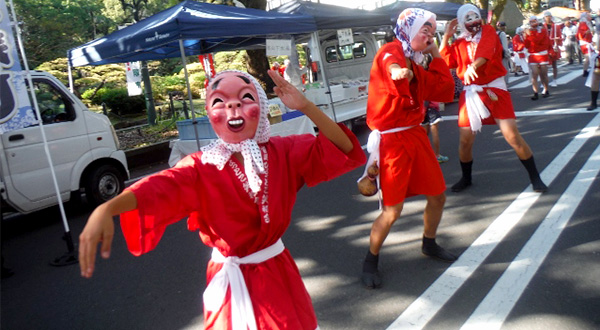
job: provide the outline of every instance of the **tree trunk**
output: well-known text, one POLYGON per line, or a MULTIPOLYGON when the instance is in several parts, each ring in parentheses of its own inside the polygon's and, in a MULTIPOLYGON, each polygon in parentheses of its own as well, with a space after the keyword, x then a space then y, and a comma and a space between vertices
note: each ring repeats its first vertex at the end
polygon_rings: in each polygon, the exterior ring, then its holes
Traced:
POLYGON ((267 72, 269 69, 269 63, 264 49, 259 50, 247 50, 247 67, 248 73, 255 77, 263 87, 267 93, 271 93, 273 90, 274 84, 270 77, 268 76, 267 72))

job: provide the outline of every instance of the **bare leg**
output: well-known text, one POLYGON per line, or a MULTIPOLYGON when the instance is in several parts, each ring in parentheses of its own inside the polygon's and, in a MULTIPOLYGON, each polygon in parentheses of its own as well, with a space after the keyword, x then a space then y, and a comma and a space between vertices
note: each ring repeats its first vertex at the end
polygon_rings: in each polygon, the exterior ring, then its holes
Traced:
POLYGON ((430 127, 432 143, 433 150, 436 156, 436 157, 440 156, 440 145, 439 134, 437 124, 433 125, 430 125, 430 127))
POLYGON ((540 177, 534 159, 531 149, 522 137, 518 131, 515 119, 497 119, 501 131, 506 140, 515 151, 518 157, 528 173, 534 191, 539 192, 544 192, 547 190, 547 186, 543 182, 540 177))
POLYGON ((540 73, 540 69, 539 65, 535 64, 531 64, 530 67, 531 81, 532 87, 534 94, 534 98, 537 99, 537 94, 539 93, 539 89, 537 80, 540 73))
POLYGON ((443 194, 432 196, 426 196, 427 200, 427 203, 425 208, 423 220, 424 220, 424 236, 428 238, 435 238, 436 236, 437 229, 441 220, 443 209, 446 199, 445 193, 441 193, 443 194))
POLYGON ((514 149, 519 159, 524 160, 529 158, 532 156, 532 152, 530 148, 519 132, 517 126, 515 119, 496 119, 496 120, 503 135, 508 144, 514 149))
POLYGON ((540 75, 540 80, 543 86, 543 93, 548 93, 548 86, 549 82, 548 75, 548 66, 546 65, 541 65, 540 68, 539 77, 540 75))
POLYGON ((376 219, 372 226, 370 237, 370 252, 374 255, 378 255, 380 251, 382 245, 388 235, 390 230, 392 226, 395 222, 400 216, 403 206, 404 202, 402 202, 393 206, 383 206, 382 212, 376 219))

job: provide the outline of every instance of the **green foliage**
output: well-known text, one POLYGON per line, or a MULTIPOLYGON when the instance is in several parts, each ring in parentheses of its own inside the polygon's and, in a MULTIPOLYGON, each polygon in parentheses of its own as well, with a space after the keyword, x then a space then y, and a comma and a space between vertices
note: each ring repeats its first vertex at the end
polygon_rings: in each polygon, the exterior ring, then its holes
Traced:
POLYGON ((101 103, 105 103, 108 108, 114 113, 119 115, 123 115, 139 113, 145 111, 146 106, 144 98, 142 95, 134 96, 129 96, 126 88, 118 88, 116 89, 105 89, 100 95, 101 103))

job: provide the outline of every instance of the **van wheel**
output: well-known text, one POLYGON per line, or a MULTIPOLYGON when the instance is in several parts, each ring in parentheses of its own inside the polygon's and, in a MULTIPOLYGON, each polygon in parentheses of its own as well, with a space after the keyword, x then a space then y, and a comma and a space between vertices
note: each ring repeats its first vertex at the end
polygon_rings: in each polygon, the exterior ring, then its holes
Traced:
POLYGON ((95 207, 96 206, 105 202, 118 195, 124 188, 124 180, 119 170, 113 166, 109 165, 103 165, 91 171, 85 182, 85 192, 88 203, 95 207))

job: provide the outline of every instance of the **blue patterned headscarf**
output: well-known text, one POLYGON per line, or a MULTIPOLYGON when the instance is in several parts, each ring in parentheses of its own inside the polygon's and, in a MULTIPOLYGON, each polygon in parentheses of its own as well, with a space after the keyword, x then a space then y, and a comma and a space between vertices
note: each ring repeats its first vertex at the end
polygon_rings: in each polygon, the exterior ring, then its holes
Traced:
POLYGON ((397 38, 402 44, 405 56, 412 59, 417 63, 421 63, 423 59, 423 55, 422 52, 415 52, 410 45, 412 39, 420 30, 424 23, 432 19, 435 21, 436 15, 429 11, 418 8, 408 8, 400 12, 394 32, 397 38))

